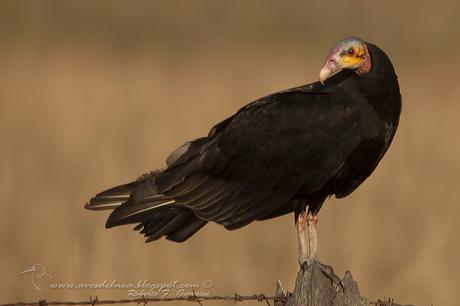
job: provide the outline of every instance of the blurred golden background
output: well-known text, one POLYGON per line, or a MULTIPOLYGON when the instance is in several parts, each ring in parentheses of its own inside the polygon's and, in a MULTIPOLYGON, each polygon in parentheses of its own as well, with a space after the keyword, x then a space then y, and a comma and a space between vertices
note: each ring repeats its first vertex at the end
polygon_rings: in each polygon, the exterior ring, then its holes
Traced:
POLYGON ((0 177, 2 214, 0 218, 0 303, 39 300, 80 300, 96 295, 104 299, 126 298, 126 290, 36 290, 22 271, 36 263, 43 264, 54 279, 42 282, 77 283, 110 281, 133 282, 143 279, 158 283, 175 281, 200 283, 212 279, 212 294, 273 294, 276 280, 280 279, 288 290, 292 290, 298 269, 296 236, 291 215, 270 221, 254 223, 238 231, 229 232, 211 223, 183 245, 166 241, 144 244, 143 237, 126 227, 104 230, 107 214, 85 211, 82 206, 92 195, 110 186, 129 181, 146 172, 164 166, 164 160, 171 151, 187 140, 205 135, 211 127, 250 101, 275 91, 315 81, 326 53, 337 40, 353 35, 377 44, 389 54, 399 76, 404 105, 400 128, 388 153, 372 176, 355 193, 343 200, 330 199, 322 209, 319 226, 320 258, 342 275, 348 268, 359 283, 362 294, 372 299, 392 297, 398 302, 422 305, 456 305, 459 299, 460 251, 458 231, 460 172, 460 145, 459 60, 460 48, 458 2, 452 0, 435 3, 428 1, 289 1, 184 1, 1 1, 0 6, 0 177))

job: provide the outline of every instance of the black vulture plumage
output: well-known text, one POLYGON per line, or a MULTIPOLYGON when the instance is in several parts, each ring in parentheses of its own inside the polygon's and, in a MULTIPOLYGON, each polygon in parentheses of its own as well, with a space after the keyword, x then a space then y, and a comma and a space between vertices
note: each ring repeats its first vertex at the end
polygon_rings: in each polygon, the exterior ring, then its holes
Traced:
POLYGON ((139 224, 135 227, 148 237, 147 242, 164 237, 170 240, 180 242, 186 240, 208 222, 215 222, 230 230, 239 228, 257 220, 264 220, 294 212, 300 235, 306 224, 315 223, 317 214, 326 198, 332 195, 339 198, 349 195, 371 174, 387 150, 397 129, 401 107, 401 99, 397 77, 389 58, 379 47, 356 38, 348 38, 338 43, 328 54, 318 82, 278 92, 259 99, 242 108, 234 115, 213 127, 207 136, 186 143, 168 156, 166 168, 142 176, 134 182, 112 188, 93 197, 85 207, 89 209, 114 209, 106 224, 106 228, 126 224, 139 224))

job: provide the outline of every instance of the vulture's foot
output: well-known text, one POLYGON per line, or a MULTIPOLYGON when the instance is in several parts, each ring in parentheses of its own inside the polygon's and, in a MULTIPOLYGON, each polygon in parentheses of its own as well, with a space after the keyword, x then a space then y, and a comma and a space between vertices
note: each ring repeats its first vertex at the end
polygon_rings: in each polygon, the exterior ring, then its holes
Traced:
POLYGON ((321 263, 322 262, 316 261, 315 263, 320 269, 323 274, 330 279, 332 283, 338 287, 339 285, 342 289, 343 292, 344 290, 344 286, 343 282, 334 272, 332 267, 321 263))

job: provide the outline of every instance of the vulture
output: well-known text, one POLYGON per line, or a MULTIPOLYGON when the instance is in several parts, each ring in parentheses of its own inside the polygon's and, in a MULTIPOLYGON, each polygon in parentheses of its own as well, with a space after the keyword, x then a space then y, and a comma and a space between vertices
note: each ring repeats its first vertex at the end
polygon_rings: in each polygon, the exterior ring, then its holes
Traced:
POLYGON ((329 50, 319 76, 319 81, 270 94, 244 106, 233 115, 214 126, 207 136, 188 141, 170 154, 164 168, 143 175, 131 182, 114 187, 96 194, 84 207, 91 210, 111 210, 105 228, 128 224, 136 224, 134 229, 145 235, 148 242, 163 238, 177 242, 184 242, 209 222, 214 222, 234 231, 257 220, 266 220, 293 212, 299 247, 299 264, 316 258, 317 250, 316 224, 320 210, 327 197, 343 198, 350 194, 370 176, 388 149, 397 130, 401 109, 401 98, 397 76, 389 58, 382 49, 359 38, 352 37, 341 40, 329 50))

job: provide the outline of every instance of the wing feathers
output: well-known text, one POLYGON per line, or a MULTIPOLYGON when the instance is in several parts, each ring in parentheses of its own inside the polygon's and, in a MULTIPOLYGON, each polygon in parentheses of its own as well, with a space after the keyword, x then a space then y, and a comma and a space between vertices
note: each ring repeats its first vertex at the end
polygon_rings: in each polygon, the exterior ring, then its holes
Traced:
POLYGON ((166 239, 177 242, 182 242, 188 239, 205 225, 207 224, 207 222, 197 218, 196 219, 189 223, 188 225, 179 227, 178 229, 167 234, 166 239))
POLYGON ((85 209, 95 210, 99 210, 112 209, 119 206, 124 202, 128 200, 130 194, 138 185, 137 181, 130 183, 114 187, 104 191, 91 198, 89 202, 85 204, 85 209))
POLYGON ((112 188, 97 195, 86 205, 90 209, 114 209, 107 222, 107 227, 131 223, 141 223, 134 229, 139 230, 148 237, 147 241, 152 241, 164 236, 169 240, 182 241, 188 238, 209 221, 215 221, 230 229, 236 229, 258 219, 269 218, 292 211, 290 201, 297 196, 316 192, 335 175, 342 164, 364 137, 372 136, 372 129, 363 125, 365 114, 360 107, 360 101, 343 93, 339 87, 334 94, 313 93, 318 89, 322 90, 323 86, 312 84, 267 96, 241 109, 237 114, 215 126, 207 137, 188 142, 173 152, 167 159, 167 168, 162 172, 156 172, 142 177, 135 182, 112 188))
POLYGON ((179 242, 183 242, 204 226, 207 222, 196 217, 190 209, 182 207, 164 207, 157 210, 156 214, 154 216, 150 216, 135 228, 137 230, 143 229, 139 232, 145 235, 147 238, 146 242, 157 240, 164 236, 169 240, 179 242))

